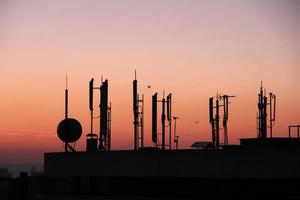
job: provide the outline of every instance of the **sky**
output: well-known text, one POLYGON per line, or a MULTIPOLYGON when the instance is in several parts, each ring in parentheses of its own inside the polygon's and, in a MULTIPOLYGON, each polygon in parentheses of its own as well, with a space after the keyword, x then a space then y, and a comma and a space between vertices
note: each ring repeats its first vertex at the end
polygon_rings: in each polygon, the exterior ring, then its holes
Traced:
MULTIPOLYGON (((85 151, 86 135, 90 129, 90 119, 88 105, 88 83, 91 78, 95 78, 95 84, 100 86, 101 76, 109 81, 109 100, 112 104, 112 149, 133 149, 132 83, 135 69, 137 74, 139 93, 145 95, 145 144, 151 147, 151 97, 156 91, 161 99, 164 91, 173 95, 173 114, 178 117, 177 126, 180 148, 189 148, 194 141, 211 141, 211 129, 208 120, 208 98, 217 94, 237 95, 231 100, 228 127, 230 144, 239 144, 239 138, 256 137, 257 96, 261 80, 268 93, 273 92, 277 97, 276 121, 272 136, 279 137, 288 137, 288 125, 300 124, 300 85, 299 81, 300 69, 299 53, 300 49, 300 2, 295 0, 243 0, 239 1, 221 0, 164 0, 160 1, 144 0, 101 1, 97 0, 30 0, 26 1, 0 0, 0 167, 11 166, 22 166, 43 163, 43 152, 63 152, 63 145, 57 136, 56 129, 58 124, 64 117, 64 100, 65 76, 68 75, 69 97, 69 116, 79 120, 83 128, 82 136, 75 146, 78 151, 85 151)), ((98 132, 99 126, 96 120, 94 129, 98 132)), ((97 98, 99 94, 95 94, 95 105, 99 104, 97 98)))

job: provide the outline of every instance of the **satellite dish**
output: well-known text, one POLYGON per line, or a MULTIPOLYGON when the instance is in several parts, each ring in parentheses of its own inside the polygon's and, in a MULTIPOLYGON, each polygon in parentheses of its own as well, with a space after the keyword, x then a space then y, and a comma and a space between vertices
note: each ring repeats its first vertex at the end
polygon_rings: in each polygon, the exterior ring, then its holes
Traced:
POLYGON ((57 128, 57 133, 59 138, 63 141, 67 143, 75 142, 76 141, 81 137, 82 133, 82 127, 80 123, 80 122, 75 119, 71 118, 66 118, 60 122, 57 128))

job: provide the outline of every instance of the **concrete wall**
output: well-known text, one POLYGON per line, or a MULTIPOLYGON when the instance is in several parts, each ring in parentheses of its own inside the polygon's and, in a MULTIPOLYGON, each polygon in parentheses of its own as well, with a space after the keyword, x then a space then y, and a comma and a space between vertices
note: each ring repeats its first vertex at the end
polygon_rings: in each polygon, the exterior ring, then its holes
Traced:
POLYGON ((91 176, 114 177, 173 177, 226 178, 300 178, 300 148, 273 147, 275 148, 258 147, 256 148, 238 148, 218 150, 208 150, 148 151, 122 151, 100 152, 51 153, 45 153, 44 158, 45 174, 49 176, 91 176))

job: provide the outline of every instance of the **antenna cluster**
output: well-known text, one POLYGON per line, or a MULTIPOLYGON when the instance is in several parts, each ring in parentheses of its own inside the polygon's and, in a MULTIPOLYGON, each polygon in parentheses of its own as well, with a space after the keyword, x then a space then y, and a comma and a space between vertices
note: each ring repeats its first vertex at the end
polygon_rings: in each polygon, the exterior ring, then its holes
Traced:
MULTIPOLYGON (((94 79, 92 78, 89 83, 89 99, 90 121, 90 131, 87 135, 86 151, 111 151, 111 103, 108 102, 108 80, 101 79, 101 83, 99 87, 94 87, 94 79), (99 116, 94 117, 94 90, 100 92, 99 105, 99 116), (95 119, 99 119, 99 135, 94 133, 93 127, 95 119)), ((170 93, 166 96, 164 91, 162 99, 158 99, 158 93, 152 94, 152 138, 153 146, 157 149, 165 150, 167 148, 172 150, 172 142, 178 150, 179 137, 176 133, 176 121, 178 117, 172 116, 172 94, 170 93), (161 104, 161 133, 158 133, 158 104, 161 104), (174 120, 174 135, 172 135, 172 120, 174 120), (168 128, 168 133, 165 132, 168 128)), ((214 97, 209 97, 209 121, 212 131, 212 147, 218 148, 229 144, 228 137, 229 99, 235 97, 231 95, 222 95, 218 94, 214 97), (220 142, 220 121, 222 118, 222 127, 224 136, 222 145, 220 142)), ((267 138, 267 129, 270 128, 270 137, 273 137, 272 129, 275 124, 276 97, 273 93, 269 93, 269 103, 266 95, 266 91, 261 84, 260 91, 258 95, 258 105, 257 122, 258 138, 263 139, 267 138), (268 116, 269 114, 269 126, 267 123, 268 116)), ((65 103, 65 118, 59 124, 57 128, 58 137, 64 142, 64 147, 66 152, 75 152, 75 142, 81 137, 82 129, 80 122, 73 118, 69 118, 68 113, 68 81, 66 76, 65 103)), ((133 81, 133 98, 134 150, 139 150, 144 148, 144 95, 138 94, 138 83, 135 70, 135 78, 133 81)), ((300 137, 300 125, 295 126, 289 126, 289 137, 291 137, 291 128, 297 128, 297 136, 300 137)))
POLYGON ((108 80, 106 79, 105 81, 101 81, 101 85, 98 87, 94 87, 94 79, 92 78, 89 83, 89 107, 91 115, 91 131, 87 136, 87 151, 97 151, 95 150, 104 151, 109 151, 111 148, 111 104, 112 103, 108 104, 108 80), (94 110, 93 104, 94 98, 93 92, 94 94, 94 90, 95 90, 99 91, 100 95, 99 116, 94 118, 93 114, 94 110), (97 135, 93 133, 93 120, 99 118, 100 120, 100 124, 99 137, 97 137, 97 135), (99 146, 97 143, 99 139, 99 146))
POLYGON ((273 135, 272 130, 275 124, 275 119, 276 101, 276 97, 273 93, 269 93, 269 102, 268 104, 268 99, 266 95, 266 91, 263 87, 261 81, 260 93, 259 91, 258 98, 258 107, 257 120, 257 124, 258 138, 264 139, 267 138, 267 128, 271 129, 270 130, 270 136, 272 139, 273 135), (269 105, 269 126, 267 126, 267 116, 268 116, 267 112, 267 108, 269 105))
POLYGON ((223 123, 224 141, 223 145, 228 145, 228 128, 227 128, 229 108, 228 104, 230 103, 228 99, 236 96, 225 95, 221 95, 217 94, 217 95, 218 96, 209 98, 209 121, 211 125, 212 131, 212 143, 213 147, 218 148, 220 147, 220 107, 223 107, 223 123), (223 102, 223 104, 220 103, 223 102), (215 104, 214 102, 215 99, 215 104))
POLYGON ((162 100, 158 100, 158 95, 156 92, 152 97, 152 141, 155 147, 161 147, 162 150, 165 150, 166 146, 168 146, 170 150, 172 147, 172 114, 171 110, 172 106, 171 105, 172 101, 172 97, 171 93, 167 95, 167 100, 163 94, 163 96, 162 100), (160 144, 158 139, 157 124, 157 103, 161 103, 162 104, 161 109, 162 107, 161 122, 161 126, 162 130, 161 135, 161 144, 160 144), (166 142, 165 128, 169 127, 169 142, 167 145, 166 142), (168 124, 167 126, 166 124, 166 120, 168 124))

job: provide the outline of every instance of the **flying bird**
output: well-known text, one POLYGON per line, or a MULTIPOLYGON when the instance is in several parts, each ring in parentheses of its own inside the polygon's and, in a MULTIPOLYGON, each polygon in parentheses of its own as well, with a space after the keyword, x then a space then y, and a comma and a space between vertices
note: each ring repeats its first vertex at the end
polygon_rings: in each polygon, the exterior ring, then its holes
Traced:
POLYGON ((151 88, 151 85, 147 85, 148 88, 151 88))
POLYGON ((197 124, 200 122, 196 121, 193 123, 197 124))

